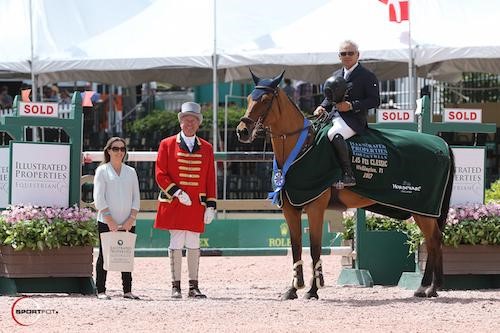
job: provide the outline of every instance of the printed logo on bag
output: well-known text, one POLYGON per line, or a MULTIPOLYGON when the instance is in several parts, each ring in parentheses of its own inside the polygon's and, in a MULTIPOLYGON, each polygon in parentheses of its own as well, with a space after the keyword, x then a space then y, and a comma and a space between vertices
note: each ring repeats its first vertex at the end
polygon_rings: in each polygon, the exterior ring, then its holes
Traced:
POLYGON ((117 241, 117 244, 120 246, 124 245, 123 244, 123 239, 122 241, 121 239, 117 241))

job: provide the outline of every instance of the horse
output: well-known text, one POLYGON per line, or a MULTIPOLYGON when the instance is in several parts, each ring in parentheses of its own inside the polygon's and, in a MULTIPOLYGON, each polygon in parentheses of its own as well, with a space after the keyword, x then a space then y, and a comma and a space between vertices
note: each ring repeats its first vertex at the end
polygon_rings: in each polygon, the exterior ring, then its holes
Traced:
MULTIPOLYGON (((310 126, 306 124, 304 115, 295 104, 278 85, 283 78, 284 72, 276 77, 268 79, 261 79, 250 71, 256 87, 247 98, 248 106, 236 129, 236 134, 241 143, 251 143, 256 137, 258 133, 266 132, 270 134, 275 162, 280 170, 296 146, 301 133, 311 131, 310 126)), ((297 290, 305 287, 302 256, 301 213, 305 212, 309 223, 310 243, 310 253, 312 260, 312 279, 310 288, 304 295, 304 299, 318 299, 318 289, 324 286, 324 281, 321 258, 321 243, 325 209, 333 209, 332 204, 335 200, 345 208, 363 208, 373 205, 376 201, 358 194, 347 188, 338 189, 333 185, 313 200, 299 207, 292 205, 286 195, 282 196, 281 208, 289 229, 293 262, 292 270, 293 274, 292 284, 281 296, 282 300, 298 299, 297 290)), ((425 271, 419 287, 413 294, 417 297, 437 297, 443 278, 442 247, 442 232, 449 208, 453 180, 454 166, 453 156, 448 145, 444 143, 448 150, 451 161, 446 182, 441 209, 438 213, 439 217, 432 217, 409 212, 424 235, 428 256, 425 271)))

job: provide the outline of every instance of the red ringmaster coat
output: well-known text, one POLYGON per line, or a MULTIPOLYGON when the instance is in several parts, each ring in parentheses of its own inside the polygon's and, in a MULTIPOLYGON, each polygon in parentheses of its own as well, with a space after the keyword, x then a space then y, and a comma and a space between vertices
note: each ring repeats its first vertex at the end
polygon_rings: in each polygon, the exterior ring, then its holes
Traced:
POLYGON ((216 180, 213 149, 210 143, 197 136, 191 153, 180 134, 163 139, 160 144, 156 162, 156 181, 160 188, 159 203, 154 227, 158 229, 174 230, 186 230, 200 233, 204 232, 204 213, 206 207, 216 207, 216 180), (177 197, 172 196, 180 188, 189 195, 192 202, 192 206, 186 206, 180 203, 177 197))

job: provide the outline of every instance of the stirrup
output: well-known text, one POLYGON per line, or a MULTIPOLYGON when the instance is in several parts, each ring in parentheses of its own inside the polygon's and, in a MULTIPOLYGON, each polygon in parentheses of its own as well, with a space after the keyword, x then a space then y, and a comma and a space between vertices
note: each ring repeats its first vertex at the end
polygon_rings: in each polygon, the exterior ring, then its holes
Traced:
POLYGON ((355 179, 349 179, 349 181, 348 181, 344 179, 346 181, 342 182, 344 188, 345 187, 351 187, 356 185, 356 183, 355 179))
POLYGON ((341 182, 342 182, 344 187, 356 186, 356 180, 352 173, 347 173, 347 172, 343 174, 341 182))

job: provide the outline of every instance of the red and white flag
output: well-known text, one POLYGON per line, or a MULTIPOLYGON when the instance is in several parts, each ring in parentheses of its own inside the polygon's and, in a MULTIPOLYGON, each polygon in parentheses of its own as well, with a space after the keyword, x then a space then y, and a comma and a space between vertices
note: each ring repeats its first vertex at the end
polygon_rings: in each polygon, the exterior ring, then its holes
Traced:
POLYGON ((379 1, 388 6, 389 20, 389 21, 393 22, 400 23, 404 21, 409 21, 409 0, 405 1, 391 0, 379 0, 379 1))

